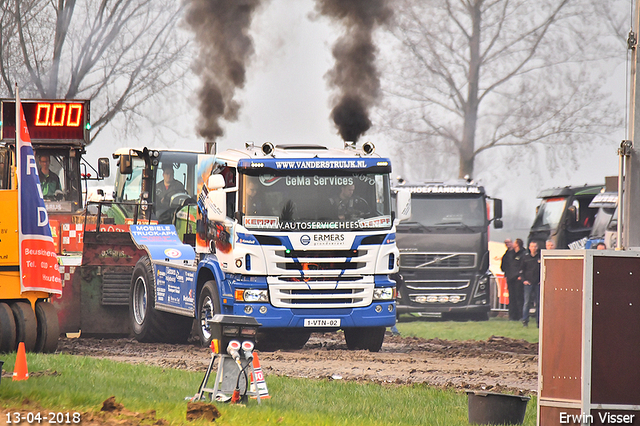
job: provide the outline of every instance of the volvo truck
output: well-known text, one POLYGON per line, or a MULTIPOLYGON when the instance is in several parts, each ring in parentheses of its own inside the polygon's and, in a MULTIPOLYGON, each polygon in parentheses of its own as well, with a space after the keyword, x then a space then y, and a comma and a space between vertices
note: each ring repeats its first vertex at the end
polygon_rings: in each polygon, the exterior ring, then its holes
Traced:
POLYGON ((483 187, 468 180, 444 182, 429 181, 423 182, 406 182, 401 180, 394 186, 393 191, 409 190, 412 200, 412 219, 398 224, 396 233, 400 256, 400 268, 398 277, 398 312, 430 317, 465 318, 480 320, 487 320, 490 308, 489 233, 489 225, 492 221, 495 228, 502 228, 502 201, 488 196, 483 187), (488 216, 491 200, 493 208, 493 217, 488 216))

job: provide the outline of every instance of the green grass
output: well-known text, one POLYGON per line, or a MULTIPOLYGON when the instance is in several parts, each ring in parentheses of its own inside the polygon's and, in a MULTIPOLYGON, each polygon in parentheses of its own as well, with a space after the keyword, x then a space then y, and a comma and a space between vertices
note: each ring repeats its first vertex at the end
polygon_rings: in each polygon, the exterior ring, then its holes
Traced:
POLYGON ((397 325, 397 327, 403 336, 409 336, 427 339, 439 338, 449 340, 486 340, 493 335, 525 340, 534 343, 538 342, 539 334, 539 329, 532 322, 529 327, 525 327, 519 322, 498 317, 492 318, 488 321, 468 321, 464 322, 456 321, 445 321, 434 319, 418 318, 408 315, 402 315, 397 325))
MULTIPOLYGON (((437 389, 423 385, 402 386, 322 380, 307 380, 273 376, 266 378, 271 398, 259 405, 252 399, 246 407, 216 404, 222 415, 215 424, 224 425, 261 424, 296 425, 444 425, 467 425, 467 394, 455 390, 437 389)), ((186 396, 195 395, 204 373, 122 363, 77 356, 27 354, 28 366, 32 376, 28 380, 15 382, 5 377, 0 386, 0 403, 3 407, 22 408, 25 398, 32 402, 24 408, 65 411, 98 411, 104 400, 113 395, 128 410, 142 413, 156 409, 156 417, 164 419, 175 425, 206 424, 206 421, 186 422, 186 396)), ((536 401, 532 399, 528 404, 525 425, 534 426, 536 401)), ((13 371, 16 354, 4 355, 4 371, 13 371)))
MULTIPOLYGON (((223 404, 215 404, 223 416, 215 422, 219 425, 350 425, 468 425, 467 397, 464 392, 447 389, 439 389, 420 384, 408 385, 361 383, 341 381, 297 379, 273 376, 266 378, 271 398, 259 405, 252 399, 246 407, 223 404)), ((196 394, 204 373, 122 363, 79 356, 28 354, 27 359, 31 377, 26 381, 15 382, 5 377, 0 385, 0 404, 4 407, 21 408, 25 399, 32 401, 28 407, 64 411, 98 411, 104 400, 113 395, 128 410, 142 413, 156 409, 156 417, 165 419, 174 425, 187 425, 210 424, 205 421, 189 422, 185 421, 187 397, 196 394)), ((458 340, 487 340, 492 334, 538 342, 538 331, 536 327, 523 328, 521 324, 501 318, 494 318, 485 322, 461 322, 418 319, 403 317, 397 326, 404 336, 458 340)), ((536 424, 536 400, 533 396, 527 407, 525 425, 532 426, 536 424)), ((15 353, 0 357, 5 362, 3 371, 14 371, 15 353)))

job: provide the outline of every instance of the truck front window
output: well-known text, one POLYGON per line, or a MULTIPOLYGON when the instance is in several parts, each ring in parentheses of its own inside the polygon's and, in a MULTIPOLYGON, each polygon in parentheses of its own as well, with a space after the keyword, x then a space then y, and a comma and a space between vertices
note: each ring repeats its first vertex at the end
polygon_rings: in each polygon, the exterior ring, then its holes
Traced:
POLYGON ((540 228, 553 229, 557 228, 565 208, 566 202, 566 198, 550 198, 542 201, 532 228, 540 228))
POLYGON ((457 225, 462 224, 470 227, 481 226, 486 226, 486 204, 483 197, 457 197, 445 195, 432 195, 414 194, 412 197, 412 222, 417 222, 426 227, 436 226, 457 225))
POLYGON ((284 175, 278 176, 264 174, 257 176, 243 175, 241 190, 241 209, 244 227, 256 229, 268 229, 292 231, 317 230, 338 230, 380 228, 387 229, 391 227, 390 198, 388 175, 382 174, 347 174, 343 175, 313 174, 284 175))

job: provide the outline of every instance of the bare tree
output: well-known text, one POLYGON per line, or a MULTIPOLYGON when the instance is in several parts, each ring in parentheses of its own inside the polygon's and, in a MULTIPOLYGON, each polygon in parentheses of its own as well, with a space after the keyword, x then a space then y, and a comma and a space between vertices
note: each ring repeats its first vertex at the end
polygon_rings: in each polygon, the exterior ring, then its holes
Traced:
POLYGON ((611 37, 612 22, 598 16, 596 6, 601 2, 586 0, 396 0, 395 20, 389 29, 401 46, 387 71, 387 129, 399 133, 405 153, 412 147, 435 154, 437 163, 458 169, 459 177, 474 176, 476 161, 480 155, 499 147, 523 147, 537 144, 570 147, 595 140, 619 124, 623 117, 619 109, 612 106, 602 88, 598 66, 603 59, 625 58, 618 39, 611 37))
POLYGON ((153 97, 165 91, 184 77, 188 69, 187 47, 188 39, 178 33, 178 24, 183 6, 179 2, 167 0, 5 0, 0 5, 1 30, 0 35, 0 72, 3 96, 14 96, 14 84, 18 82, 23 97, 62 99, 92 99, 92 141, 116 115, 133 116, 153 97))

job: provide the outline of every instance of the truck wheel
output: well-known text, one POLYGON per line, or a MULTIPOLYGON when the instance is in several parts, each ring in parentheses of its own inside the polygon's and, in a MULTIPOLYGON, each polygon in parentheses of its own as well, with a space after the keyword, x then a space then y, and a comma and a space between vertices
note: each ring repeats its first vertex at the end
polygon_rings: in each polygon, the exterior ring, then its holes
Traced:
POLYGON ((14 316, 10 307, 5 303, 0 303, 0 353, 6 353, 14 351, 16 346, 16 330, 14 316))
POLYGON ((279 330, 264 331, 258 332, 257 337, 256 348, 261 351, 274 351, 280 349, 290 349, 295 350, 302 349, 309 339, 311 333, 304 331, 285 330, 277 329, 279 330))
POLYGON ((20 342, 24 342, 26 352, 33 352, 35 348, 37 337, 37 323, 35 314, 28 302, 15 302, 11 304, 11 309, 13 312, 16 328, 16 341, 15 350, 20 342))
POLYGON ((378 352, 383 344, 386 327, 361 327, 359 328, 345 328, 344 331, 346 343, 349 350, 359 350, 357 349, 368 350, 371 352, 378 352))
POLYGON ((59 336, 60 335, 58 317, 56 308, 50 302, 37 302, 35 311, 37 322, 37 337, 35 349, 36 352, 45 353, 53 353, 57 349, 59 336))
POLYGON ((154 306, 155 295, 153 285, 153 273, 151 263, 147 256, 143 256, 138 261, 133 271, 130 298, 130 314, 133 333, 137 341, 144 342, 156 342, 160 336, 157 332, 157 313, 154 306))
POLYGON ((488 321, 489 319, 489 312, 479 312, 481 313, 476 313, 470 318, 474 321, 488 321))
POLYGON ((130 298, 130 316, 134 337, 140 342, 185 343, 188 339, 193 318, 159 311, 155 309, 155 301, 154 276, 151 261, 147 256, 142 256, 133 270, 130 298))
POLYGON ((211 328, 208 321, 212 319, 215 314, 221 313, 220 301, 218 296, 218 292, 216 282, 212 280, 205 283, 198 297, 197 324, 198 322, 197 333, 203 347, 209 347, 212 339, 211 328))
POLYGON ((311 332, 301 332, 293 331, 295 332, 287 333, 284 337, 284 348, 291 349, 302 349, 309 339, 311 332))

